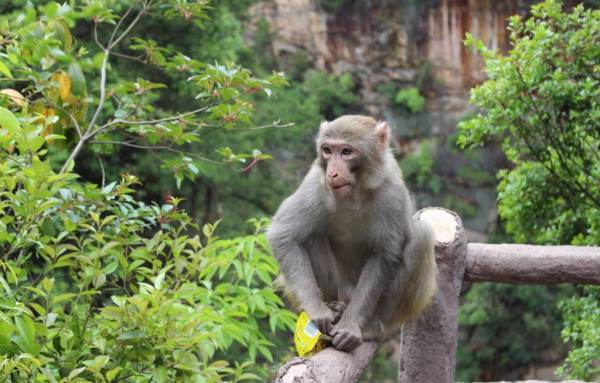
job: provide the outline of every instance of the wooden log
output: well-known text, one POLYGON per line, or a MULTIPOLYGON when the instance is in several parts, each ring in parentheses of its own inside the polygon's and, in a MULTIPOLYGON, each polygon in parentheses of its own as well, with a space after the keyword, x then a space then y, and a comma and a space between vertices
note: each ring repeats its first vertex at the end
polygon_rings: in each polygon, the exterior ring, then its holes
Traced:
POLYGON ((526 245, 469 243, 467 247, 465 280, 475 282, 485 281, 506 283, 529 284, 582 283, 600 285, 600 247, 568 246, 538 246, 526 245))
POLYGON ((399 371, 399 382, 404 383, 425 382, 448 383, 454 382, 458 325, 458 315, 459 298, 465 266, 466 240, 461 219, 456 213, 442 208, 427 208, 418 212, 417 217, 428 222, 433 227, 436 243, 436 260, 438 267, 437 283, 438 288, 431 305, 419 318, 405 324, 402 329, 399 371))
POLYGON ((302 358, 298 357, 289 361, 283 366, 279 370, 276 377, 273 382, 278 383, 330 383, 356 382, 365 368, 373 357, 379 345, 375 342, 364 342, 350 353, 342 352, 330 347, 320 352, 309 358, 302 358))

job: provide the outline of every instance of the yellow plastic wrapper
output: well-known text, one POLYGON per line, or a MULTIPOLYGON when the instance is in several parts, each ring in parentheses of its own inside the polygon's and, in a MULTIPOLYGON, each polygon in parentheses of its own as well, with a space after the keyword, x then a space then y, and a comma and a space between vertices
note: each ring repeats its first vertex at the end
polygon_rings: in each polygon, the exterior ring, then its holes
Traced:
POLYGON ((314 354, 324 349, 327 344, 327 340, 331 338, 320 332, 315 324, 311 321, 305 312, 301 312, 296 323, 294 335, 294 343, 299 356, 302 357, 314 354))

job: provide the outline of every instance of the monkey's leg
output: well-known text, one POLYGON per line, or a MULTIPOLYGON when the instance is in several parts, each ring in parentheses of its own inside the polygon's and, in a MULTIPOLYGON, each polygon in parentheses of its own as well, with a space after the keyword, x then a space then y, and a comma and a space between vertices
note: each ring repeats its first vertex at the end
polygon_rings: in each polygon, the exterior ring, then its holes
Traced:
POLYGON ((357 286, 351 298, 350 303, 342 315, 341 319, 334 327, 332 334, 334 337, 332 344, 337 348, 343 350, 351 350, 361 343, 362 339, 362 332, 361 328, 365 326, 367 320, 373 312, 378 302, 383 290, 383 284, 380 282, 384 279, 382 260, 377 257, 371 257, 364 266, 361 272, 357 286))

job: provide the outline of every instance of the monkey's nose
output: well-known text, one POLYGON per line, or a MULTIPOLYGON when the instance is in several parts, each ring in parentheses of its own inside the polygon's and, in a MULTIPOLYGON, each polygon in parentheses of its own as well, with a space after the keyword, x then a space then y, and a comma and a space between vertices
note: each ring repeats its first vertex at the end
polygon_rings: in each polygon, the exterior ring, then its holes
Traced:
POLYGON ((330 173, 329 176, 332 180, 333 179, 337 177, 338 177, 338 173, 337 172, 335 173, 330 173))

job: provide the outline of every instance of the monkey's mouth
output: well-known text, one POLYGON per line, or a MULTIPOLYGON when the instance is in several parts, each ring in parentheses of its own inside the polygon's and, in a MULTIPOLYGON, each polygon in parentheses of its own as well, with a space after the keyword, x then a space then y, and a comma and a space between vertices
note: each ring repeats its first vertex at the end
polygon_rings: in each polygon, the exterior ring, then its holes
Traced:
POLYGON ((337 192, 341 192, 350 190, 352 188, 352 184, 350 183, 344 183, 346 184, 335 185, 331 185, 332 189, 337 192))

